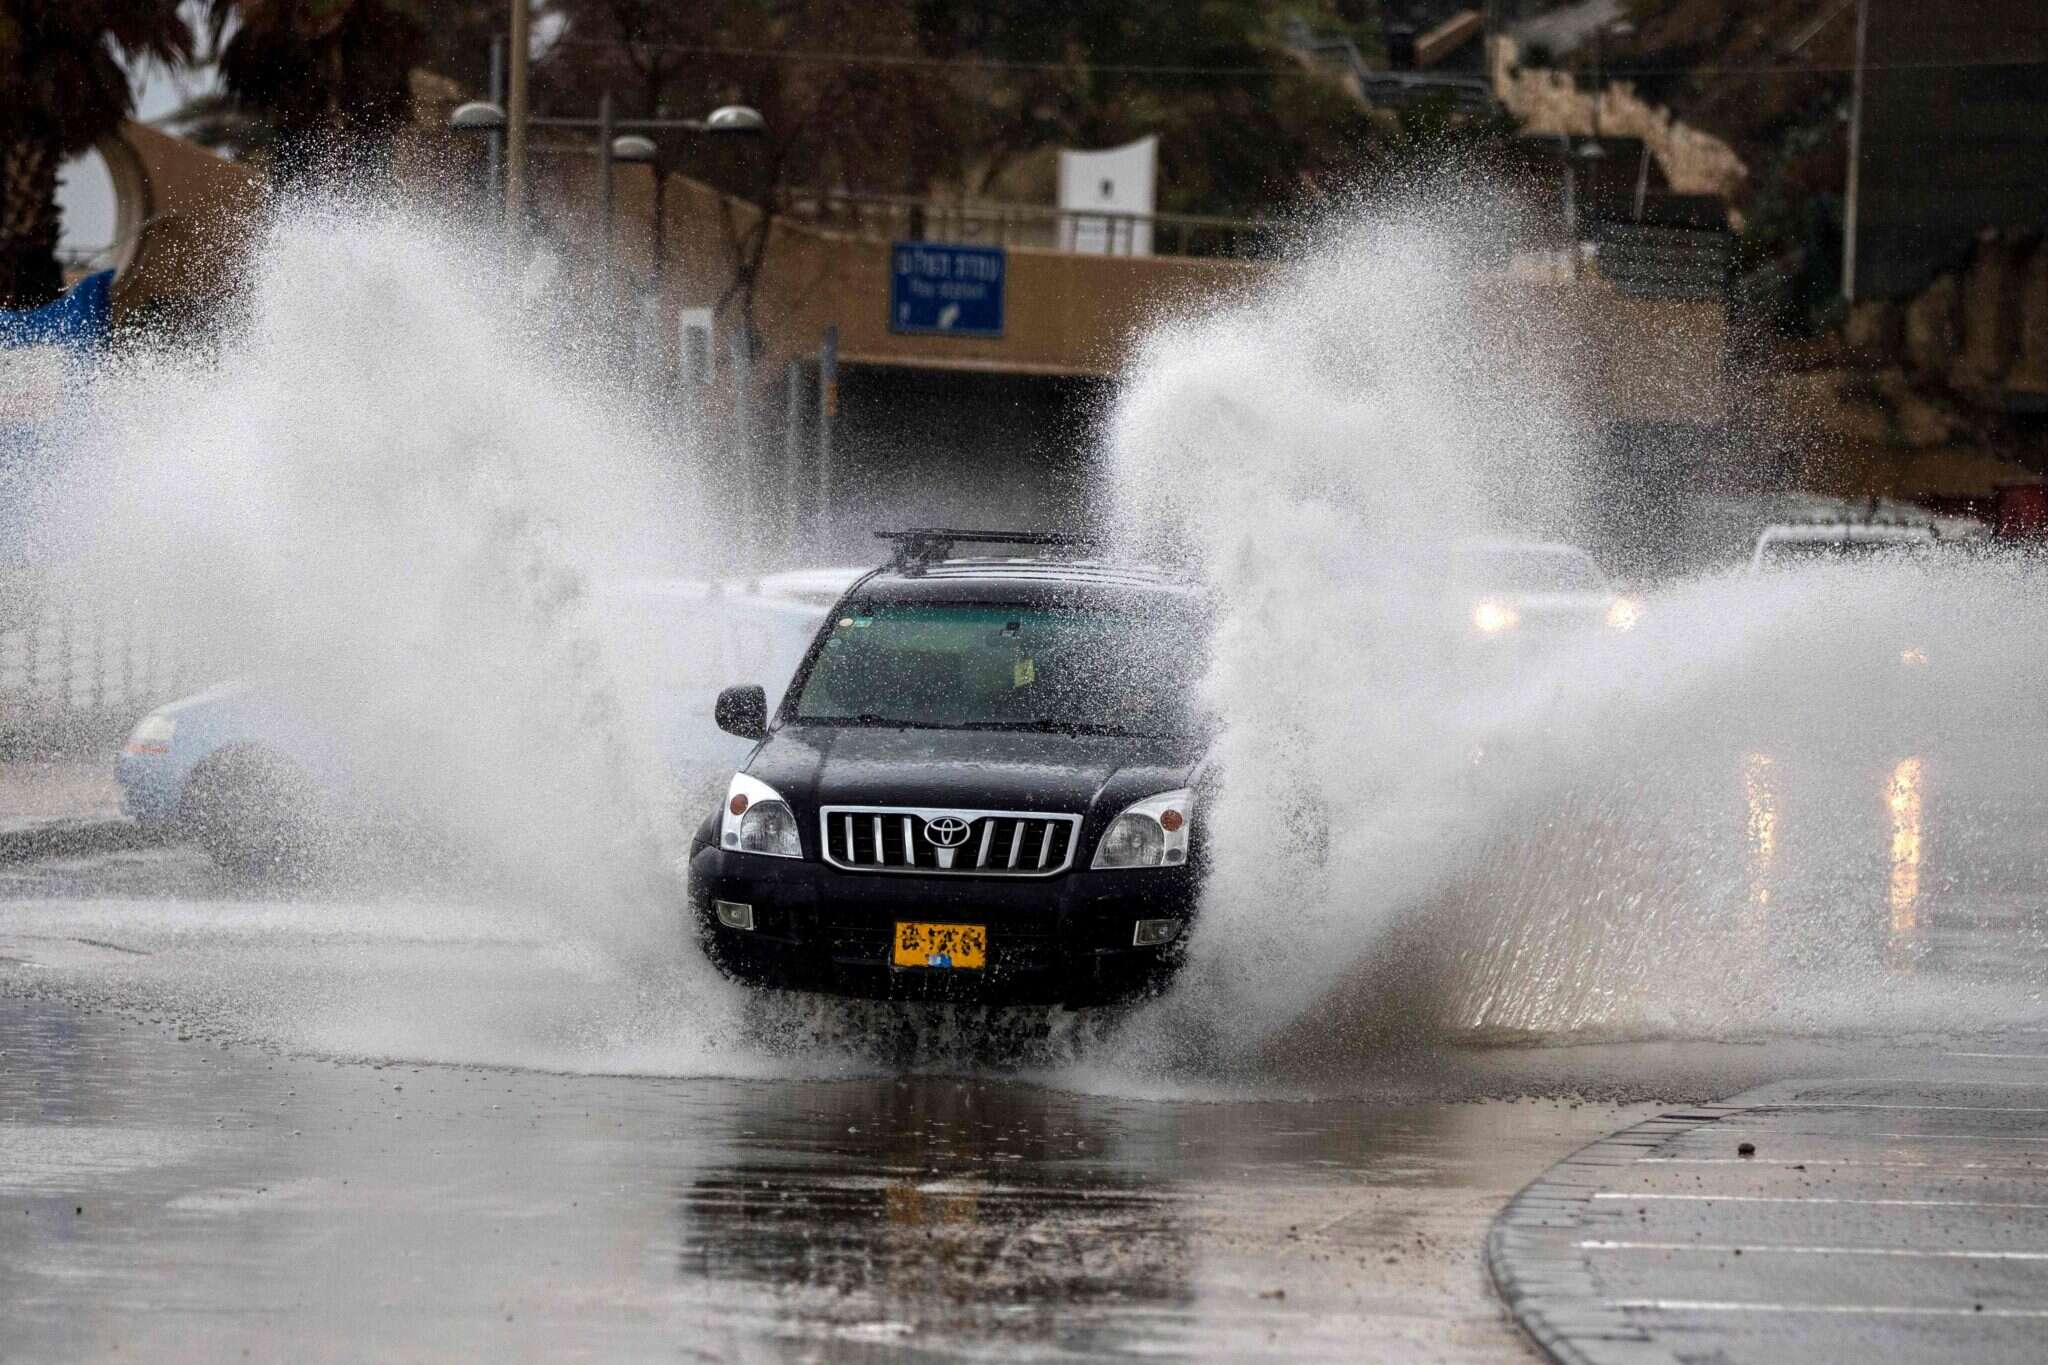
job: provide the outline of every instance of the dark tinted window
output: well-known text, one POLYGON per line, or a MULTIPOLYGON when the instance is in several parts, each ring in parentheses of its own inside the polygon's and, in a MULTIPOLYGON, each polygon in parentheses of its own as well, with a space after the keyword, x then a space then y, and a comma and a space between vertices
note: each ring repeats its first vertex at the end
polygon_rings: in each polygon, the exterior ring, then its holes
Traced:
POLYGON ((940 728, 1025 729, 1151 735, 1182 733, 1189 724, 1190 694, 1202 670, 1204 638, 1191 612, 1134 613, 978 603, 875 606, 828 622, 828 636, 794 705, 797 720, 846 724, 895 724, 940 728))

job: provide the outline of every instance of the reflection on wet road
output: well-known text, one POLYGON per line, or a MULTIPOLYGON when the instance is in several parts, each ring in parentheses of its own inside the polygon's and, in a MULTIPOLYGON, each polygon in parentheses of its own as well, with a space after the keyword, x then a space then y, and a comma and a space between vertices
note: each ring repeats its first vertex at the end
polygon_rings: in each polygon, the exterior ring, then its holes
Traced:
POLYGON ((1938 1075, 1943 1051, 2013 1052, 1985 1030, 2042 1027, 2041 845, 2023 802, 1974 788, 1937 754, 1869 754, 1834 764, 1758 745, 1662 807, 1632 789, 1573 794, 1474 865, 1479 894, 1388 938, 1384 953, 1245 1067, 1154 1069, 1112 1045, 1019 1077, 963 1054, 908 1076, 801 1033, 779 1052, 718 1034, 714 997, 660 944, 658 970, 527 908, 399 894, 277 897, 226 888, 196 853, 152 850, 0 868, 0 1229, 0 1315, 23 1358, 893 1359, 1170 1357, 1494 1361, 1529 1357, 1489 1290, 1479 1258, 1489 1220, 1514 1191, 1575 1149, 1674 1103, 1699 1103, 1789 1076, 1879 1081, 1910 1061, 1938 1075), (1483 1046, 1468 1026, 1502 1023, 1516 1046, 1483 1046), (1371 1029, 1452 1014, 1456 1028, 1371 1029))
POLYGON ((1646 1110, 1548 1102, 1408 1105, 1109 1100, 1000 1079, 928 1076, 782 1082, 568 1076, 471 1068, 330 1063, 207 1044, 158 1026, 12 997, 1 1002, 0 1212, 16 1229, 0 1246, 10 1352, 26 1359, 415 1358, 575 1359, 1164 1356, 1350 1358, 1369 1340, 1380 1358, 1504 1360, 1521 1349, 1485 1290, 1477 1252, 1487 1220, 1506 1196, 1556 1157, 1646 1110))

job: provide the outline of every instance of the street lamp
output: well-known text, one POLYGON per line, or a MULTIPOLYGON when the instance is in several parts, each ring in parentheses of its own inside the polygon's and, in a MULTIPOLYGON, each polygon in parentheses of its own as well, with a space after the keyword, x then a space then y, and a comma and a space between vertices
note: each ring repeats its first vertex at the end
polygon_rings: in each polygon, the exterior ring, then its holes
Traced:
MULTIPOLYGON (((457 134, 487 136, 487 144, 484 177, 487 193, 496 197, 499 177, 500 154, 507 118, 505 111, 498 103, 487 101, 468 101, 458 106, 449 116, 448 127, 457 134)), ((493 57, 495 66, 498 54, 494 48, 493 57)))
POLYGON ((702 131, 716 134, 760 135, 766 132, 766 123, 759 111, 749 106, 739 105, 729 105, 716 108, 703 122, 702 131))
MULTIPOLYGON (((613 167, 617 164, 651 164, 657 156, 657 148, 652 139, 640 134, 626 134, 613 137, 603 143, 602 162, 601 209, 607 270, 611 263, 614 227, 614 196, 613 167)), ((608 95, 603 104, 605 125, 608 132, 610 103, 608 95)), ((657 183, 655 193, 660 195, 660 187, 657 183)))
POLYGON ((471 101, 458 106, 449 117, 448 124, 451 130, 461 132, 500 132, 508 125, 505 111, 497 104, 487 101, 471 101))
POLYGON ((629 134, 615 137, 611 144, 611 158, 614 163, 625 164, 648 164, 655 160, 658 151, 652 139, 640 134, 629 134))
POLYGON ((1600 218, 1599 175, 1601 164, 1609 154, 1597 136, 1583 142, 1570 154, 1584 166, 1584 192, 1581 198, 1580 214, 1582 231, 1579 235, 1589 239, 1596 234, 1600 218))
MULTIPOLYGON (((612 172, 613 163, 650 164, 658 158, 657 144, 645 133, 673 131, 722 137, 755 137, 766 133, 766 121, 757 109, 744 105, 718 106, 702 119, 655 118, 619 121, 612 116, 612 98, 608 92, 601 96, 597 118, 527 117, 523 127, 595 130, 597 137, 596 153, 600 159, 600 197, 607 258, 611 250, 613 197, 612 172)), ((511 131, 523 145, 523 129, 513 129, 504 108, 492 101, 471 101, 458 106, 449 117, 448 128, 459 134, 489 134, 494 153, 500 136, 511 131)), ((497 158, 492 155, 489 174, 494 183, 497 177, 497 158)))

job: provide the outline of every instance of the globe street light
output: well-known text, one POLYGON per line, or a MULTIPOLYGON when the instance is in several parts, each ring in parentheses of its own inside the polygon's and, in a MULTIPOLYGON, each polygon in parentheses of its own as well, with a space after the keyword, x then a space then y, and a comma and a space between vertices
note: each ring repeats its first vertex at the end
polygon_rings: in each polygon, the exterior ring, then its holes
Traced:
POLYGON ((504 110, 498 105, 489 101, 471 101, 458 106, 449 117, 448 124, 451 130, 461 132, 499 132, 507 126, 507 118, 504 110))
POLYGON ((621 164, 648 164, 655 160, 658 151, 653 140, 643 135, 628 134, 614 138, 611 144, 611 161, 621 164))
MULTIPOLYGON (((491 101, 469 101, 457 107, 448 118, 449 130, 461 134, 482 134, 491 137, 487 174, 495 190, 499 172, 497 150, 500 138, 510 133, 523 143, 523 129, 533 127, 595 130, 600 161, 600 197, 607 251, 611 242, 613 196, 612 163, 650 164, 658 158, 657 144, 644 133, 671 131, 723 137, 758 137, 766 132, 766 121, 757 109, 744 105, 718 106, 702 119, 655 118, 619 121, 613 117, 611 95, 601 95, 598 117, 527 117, 520 128, 514 128, 503 106, 491 101)), ((507 183, 508 207, 513 187, 507 183)))
POLYGON ((749 106, 741 105, 729 105, 716 108, 703 122, 702 131, 709 133, 749 135, 760 135, 766 132, 766 123, 759 111, 749 106))

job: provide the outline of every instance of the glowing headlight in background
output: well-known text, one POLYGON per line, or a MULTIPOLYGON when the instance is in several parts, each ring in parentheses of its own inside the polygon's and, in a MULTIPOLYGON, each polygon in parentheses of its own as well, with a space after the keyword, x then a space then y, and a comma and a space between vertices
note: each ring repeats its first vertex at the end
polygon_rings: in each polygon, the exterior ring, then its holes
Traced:
POLYGON ((1475 606, 1473 614, 1473 627, 1482 634, 1493 635, 1512 628, 1519 622, 1519 613, 1507 604, 1491 600, 1483 600, 1475 606))
POLYGON ((1927 662, 1927 656, 1923 648, 1915 647, 1908 647, 1901 650, 1900 655, 1901 664, 1907 666, 1924 666, 1927 662))
POLYGON ((1638 602, 1626 597, 1618 597, 1611 604, 1606 613, 1605 622, 1609 628, 1618 631, 1627 631, 1633 629, 1638 623, 1640 616, 1640 606, 1638 602))
POLYGON ((1901 760, 1894 769, 1884 795, 1892 823, 1889 900, 1891 916, 1891 947, 1910 947, 1917 934, 1922 856, 1922 762, 1917 756, 1901 760))

